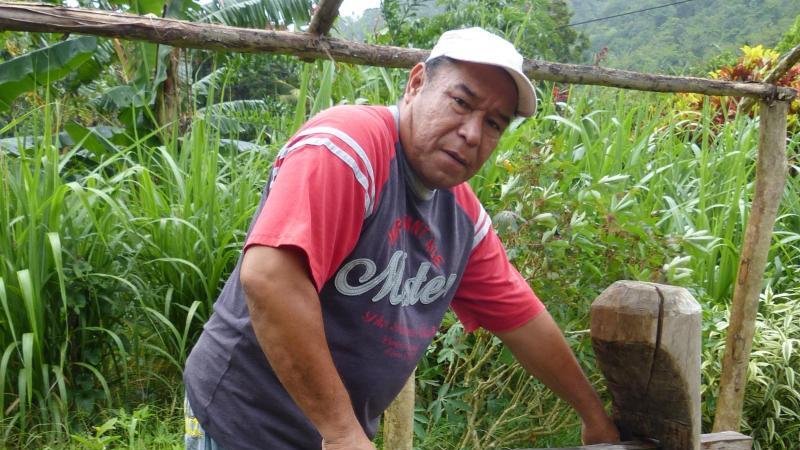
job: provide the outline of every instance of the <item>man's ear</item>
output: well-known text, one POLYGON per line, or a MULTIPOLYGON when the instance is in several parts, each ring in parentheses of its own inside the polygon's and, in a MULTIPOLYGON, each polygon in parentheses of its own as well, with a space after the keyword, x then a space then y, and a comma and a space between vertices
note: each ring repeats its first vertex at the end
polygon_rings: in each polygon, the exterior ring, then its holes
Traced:
POLYGON ((404 98, 407 102, 421 90, 426 81, 425 74, 425 63, 418 63, 410 70, 408 81, 404 93, 404 98))

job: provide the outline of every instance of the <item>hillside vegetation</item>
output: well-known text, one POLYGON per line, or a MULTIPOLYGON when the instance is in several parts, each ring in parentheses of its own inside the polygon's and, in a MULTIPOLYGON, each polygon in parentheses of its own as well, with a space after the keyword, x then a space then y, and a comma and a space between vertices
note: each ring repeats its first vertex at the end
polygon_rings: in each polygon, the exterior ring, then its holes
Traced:
MULTIPOLYGON (((800 1, 778 0, 695 0, 676 5, 572 27, 577 31, 584 32, 589 38, 591 52, 596 53, 608 47, 605 66, 644 71, 677 72, 702 72, 708 67, 708 63, 722 54, 734 54, 741 46, 761 44, 770 47, 775 46, 800 13, 800 1)), ((571 24, 672 3, 667 0, 643 0, 636 2, 621 0, 567 0, 574 13, 571 24)))

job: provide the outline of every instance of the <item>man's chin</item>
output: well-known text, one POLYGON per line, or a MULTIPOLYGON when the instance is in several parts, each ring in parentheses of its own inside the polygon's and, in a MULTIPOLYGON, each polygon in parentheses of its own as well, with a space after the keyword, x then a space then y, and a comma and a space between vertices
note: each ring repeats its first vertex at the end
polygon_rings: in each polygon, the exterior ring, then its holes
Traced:
POLYGON ((456 186, 462 183, 468 179, 468 177, 461 176, 452 172, 443 170, 433 170, 426 173, 418 174, 417 176, 419 181, 426 187, 430 189, 448 189, 456 186))
POLYGON ((454 178, 447 178, 445 179, 440 179, 433 181, 429 183, 427 182, 423 182, 424 185, 430 189, 449 189, 454 187, 464 182, 463 180, 454 178))

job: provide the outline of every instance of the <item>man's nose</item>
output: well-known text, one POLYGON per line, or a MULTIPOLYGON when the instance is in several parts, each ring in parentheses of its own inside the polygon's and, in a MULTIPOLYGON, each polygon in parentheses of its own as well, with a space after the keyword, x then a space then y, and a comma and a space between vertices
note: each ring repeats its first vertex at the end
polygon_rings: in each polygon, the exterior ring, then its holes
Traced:
POLYGON ((459 133, 464 139, 468 146, 477 146, 481 143, 482 123, 482 119, 479 114, 469 114, 463 120, 459 129, 459 133))

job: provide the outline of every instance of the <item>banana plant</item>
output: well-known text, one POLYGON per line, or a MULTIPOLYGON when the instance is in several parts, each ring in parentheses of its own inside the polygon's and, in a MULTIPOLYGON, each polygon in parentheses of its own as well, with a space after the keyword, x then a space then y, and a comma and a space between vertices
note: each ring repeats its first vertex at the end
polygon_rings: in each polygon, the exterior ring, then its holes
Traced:
POLYGON ((82 66, 91 59, 98 46, 98 39, 92 36, 84 36, 50 45, 16 57, 0 64, 0 111, 8 111, 14 99, 24 93, 32 91, 38 86, 46 86, 65 77, 82 66))

